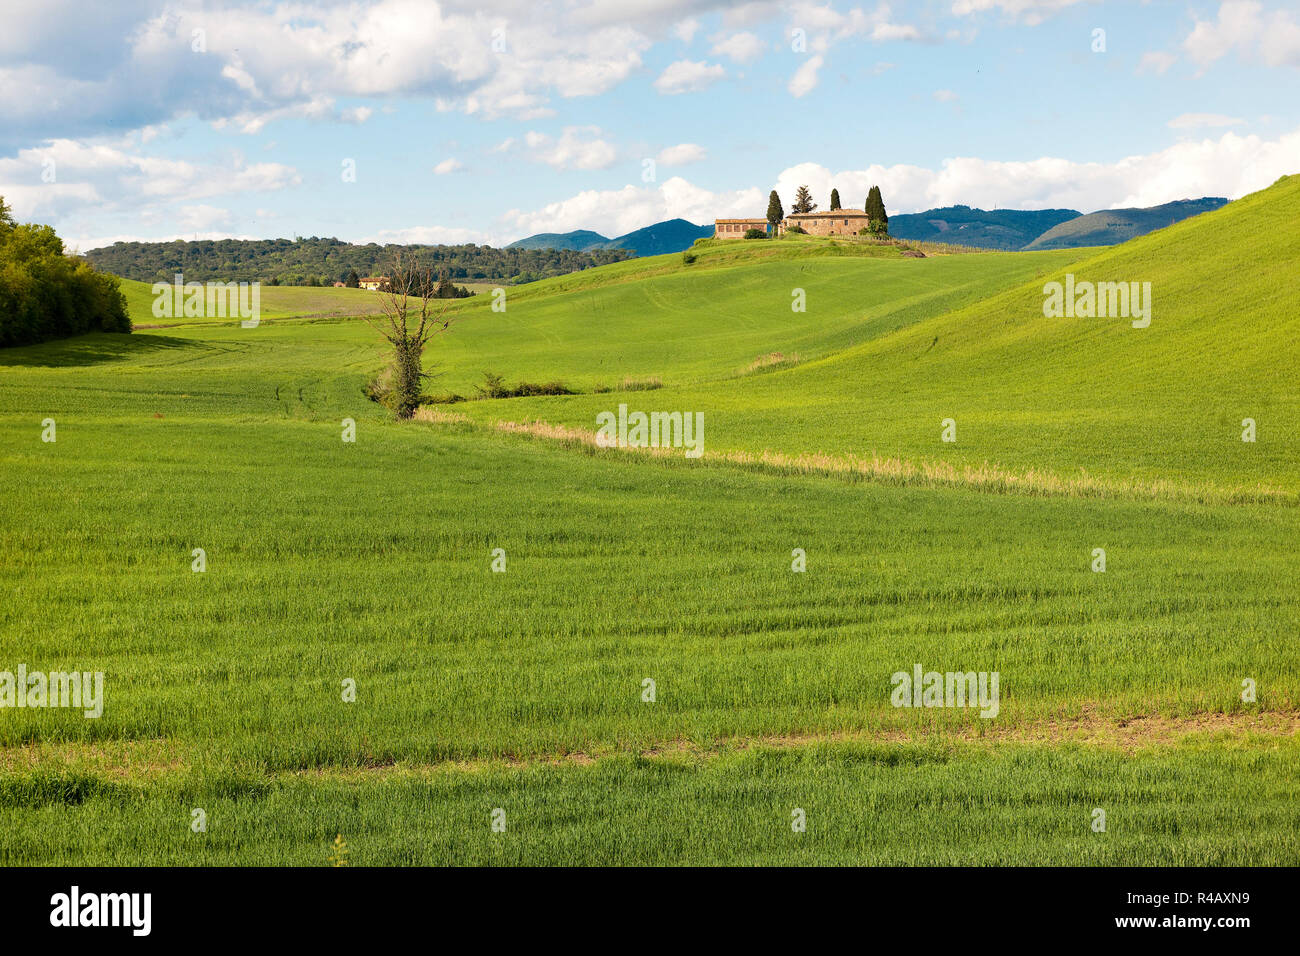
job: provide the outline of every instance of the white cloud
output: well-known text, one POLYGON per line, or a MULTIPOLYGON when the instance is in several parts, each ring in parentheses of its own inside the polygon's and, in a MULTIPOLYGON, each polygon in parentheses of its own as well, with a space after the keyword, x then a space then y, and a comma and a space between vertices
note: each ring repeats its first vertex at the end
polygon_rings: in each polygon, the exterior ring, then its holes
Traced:
POLYGON ((558 170, 578 169, 585 170, 606 169, 617 160, 617 149, 601 137, 601 130, 597 127, 568 126, 564 128, 558 139, 532 130, 525 135, 524 141, 534 160, 549 165, 558 170))
POLYGON ((1219 5, 1217 20, 1211 21, 1197 20, 1195 26, 1184 42, 1184 47, 1190 57, 1203 69, 1234 50, 1241 56, 1258 60, 1271 67, 1286 65, 1300 67, 1300 26, 1289 11, 1279 10, 1266 15, 1261 4, 1252 0, 1230 0, 1219 5))
POLYGON ((199 231, 151 233, 146 234, 138 232, 101 235, 71 234, 64 239, 64 250, 70 253, 83 253, 91 250, 110 246, 118 242, 162 242, 229 239, 244 240, 264 240, 266 235, 234 234, 228 231, 199 231))
POLYGON ((754 33, 743 31, 717 39, 710 51, 714 56, 725 56, 738 63, 747 63, 761 57, 767 48, 765 43, 754 33))
POLYGON ((87 135, 153 124, 191 112, 208 121, 227 120, 251 131, 282 117, 300 116, 346 122, 365 122, 374 106, 332 107, 336 99, 429 96, 446 108, 482 115, 540 116, 548 112, 551 97, 593 96, 610 90, 638 70, 662 23, 652 10, 591 17, 595 4, 534 5, 515 2, 488 4, 466 0, 378 0, 372 3, 274 3, 213 7, 210 0, 184 0, 151 4, 95 5, 95 9, 71 12, 65 0, 52 0, 7 13, 0 46, 0 136, 14 146, 55 135, 87 135), (494 51, 492 30, 506 25, 506 51, 494 51), (190 46, 194 29, 205 30, 206 52, 195 52, 190 46))
POLYGON ((1144 54, 1137 68, 1137 73, 1153 73, 1163 75, 1175 63, 1177 58, 1172 54, 1161 51, 1152 51, 1144 54))
MULTIPOLYGON (((835 172, 812 162, 783 169, 774 185, 788 208, 798 186, 808 184, 816 203, 828 209, 830 189, 838 188, 845 207, 862 208, 871 185, 880 185, 890 212, 905 213, 958 204, 992 208, 1071 208, 1086 212, 1109 208, 1155 205, 1178 199, 1215 195, 1237 198, 1273 183, 1279 176, 1300 170, 1300 133, 1300 128, 1273 141, 1228 132, 1217 140, 1179 143, 1152 154, 1127 157, 1108 163, 1080 163, 1052 157, 1023 161, 1001 161, 955 156, 936 169, 901 164, 835 172)), ((533 233, 591 229, 613 237, 665 219, 680 217, 704 225, 719 217, 763 216, 770 185, 715 193, 675 176, 656 188, 627 185, 619 190, 590 190, 532 211, 512 210, 505 216, 506 232, 513 238, 533 233)))
POLYGON ((762 215, 766 208, 766 192, 755 188, 717 193, 698 187, 679 177, 673 177, 658 186, 640 187, 629 185, 617 190, 590 190, 532 211, 511 210, 506 217, 512 235, 518 237, 543 232, 562 232, 578 229, 591 229, 607 236, 618 236, 663 220, 681 218, 697 224, 711 223, 715 217, 762 215))
POLYGON ((940 89, 934 91, 932 95, 935 100, 939 102, 953 102, 957 100, 958 96, 954 91, 947 89, 940 89))
POLYGON ((858 6, 842 13, 827 5, 823 5, 807 0, 799 0, 782 8, 787 15, 789 26, 787 38, 795 28, 805 31, 808 49, 816 54, 824 54, 836 43, 850 38, 865 39, 878 43, 897 41, 923 41, 929 38, 916 26, 894 21, 890 3, 881 1, 869 13, 858 6))
POLYGON ((778 178, 778 188, 787 204, 797 185, 808 184, 821 206, 827 206, 830 188, 837 186, 846 206, 861 206, 870 185, 880 184, 889 210, 912 212, 960 203, 983 208, 1072 208, 1087 212, 1109 208, 1153 206, 1174 200, 1211 195, 1236 198, 1269 185, 1281 176, 1300 171, 1300 133, 1299 129, 1272 140, 1228 132, 1217 139, 1178 143, 1160 151, 1104 163, 1081 163, 1053 156, 1024 161, 1001 161, 964 157, 946 159, 938 169, 901 165, 834 172, 810 162, 785 170, 778 178))
POLYGON ((94 212, 124 211, 142 220, 165 219, 192 228, 207 228, 216 207, 202 205, 198 200, 241 193, 278 191, 300 185, 301 177, 295 168, 277 163, 249 163, 237 154, 220 161, 195 162, 143 155, 126 146, 133 137, 125 137, 118 143, 90 143, 67 139, 52 140, 39 147, 21 150, 14 157, 0 158, 0 190, 20 218, 46 221, 94 212), (55 181, 44 183, 41 174, 49 170, 55 181))
POLYGON ((698 144, 684 143, 666 148, 657 155, 656 161, 659 165, 673 167, 685 165, 701 161, 706 157, 706 149, 698 144))
POLYGON ((437 175, 446 175, 464 169, 464 165, 454 158, 450 157, 433 166, 433 172, 437 175))
POLYGON ((953 15, 966 16, 996 9, 1011 18, 1033 25, 1039 24, 1051 14, 1081 2, 1081 0, 955 0, 952 5, 953 15))
POLYGON ((678 22, 673 29, 674 34, 682 43, 689 44, 692 42, 694 37, 700 26, 699 21, 693 18, 689 18, 678 22))
POLYGON ((822 56, 818 54, 811 57, 797 69, 788 84, 788 93, 797 98, 802 97, 815 88, 818 82, 817 73, 824 61, 822 56))
POLYGON ((205 204, 181 206, 177 220, 187 232, 211 230, 215 227, 227 224, 232 220, 229 210, 205 204))
POLYGON ((1209 127, 1213 128, 1243 125, 1246 120, 1221 114, 1205 113, 1184 113, 1167 122, 1167 126, 1176 129, 1189 129, 1209 127))
POLYGON ((670 64, 654 82, 654 87, 662 94, 673 95, 704 90, 724 77, 725 71, 722 66, 701 61, 680 60, 670 64))
POLYGON ((380 230, 376 233, 355 240, 360 243, 401 244, 455 245, 469 243, 502 243, 490 234, 474 229, 438 226, 417 226, 401 228, 380 230))

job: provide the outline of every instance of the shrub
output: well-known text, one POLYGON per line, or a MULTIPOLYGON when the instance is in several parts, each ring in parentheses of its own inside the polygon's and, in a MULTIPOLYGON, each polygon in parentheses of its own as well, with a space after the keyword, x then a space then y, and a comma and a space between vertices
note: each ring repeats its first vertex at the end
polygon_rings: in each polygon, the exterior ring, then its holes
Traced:
POLYGON ((743 237, 745 239, 763 239, 767 238, 767 234, 765 230, 754 228, 746 230, 743 237))
POLYGON ((806 231, 802 226, 795 225, 787 229, 786 232, 795 234, 806 235, 806 231))
POLYGON ((697 255, 689 250, 685 250, 682 255, 683 263, 686 265, 694 264, 697 259, 697 255))
POLYGON ((536 383, 522 382, 512 387, 506 385, 503 376, 489 371, 484 371, 484 384, 475 387, 480 397, 493 399, 547 395, 571 395, 576 393, 561 382, 555 381, 544 383, 536 383))

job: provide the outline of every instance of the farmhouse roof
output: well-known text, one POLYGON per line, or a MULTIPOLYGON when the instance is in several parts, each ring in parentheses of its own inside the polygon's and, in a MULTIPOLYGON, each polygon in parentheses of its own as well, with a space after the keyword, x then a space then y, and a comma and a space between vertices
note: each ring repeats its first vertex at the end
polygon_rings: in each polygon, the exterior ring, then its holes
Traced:
POLYGON ((869 218, 867 213, 863 210, 850 208, 846 209, 824 210, 816 210, 804 213, 791 213, 786 217, 791 219, 814 218, 860 217, 869 218))

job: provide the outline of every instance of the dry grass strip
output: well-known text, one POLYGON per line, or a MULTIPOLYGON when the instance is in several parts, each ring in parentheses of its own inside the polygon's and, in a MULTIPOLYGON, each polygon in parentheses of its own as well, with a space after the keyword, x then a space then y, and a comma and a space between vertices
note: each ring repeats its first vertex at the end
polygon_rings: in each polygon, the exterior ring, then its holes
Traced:
MULTIPOLYGON (((787 454, 782 452, 706 451, 697 462, 728 465, 771 474, 817 475, 901 486, 965 488, 990 493, 1101 498, 1189 501, 1206 504, 1267 504, 1300 505, 1300 495, 1265 485, 1231 487, 1163 479, 1125 480, 1089 475, 1084 471, 1069 477, 1038 469, 1014 470, 986 462, 978 465, 879 456, 832 455, 816 453, 787 454)), ((526 422, 501 421, 483 423, 456 412, 425 405, 416 411, 414 420, 445 425, 453 424, 486 429, 553 442, 592 453, 646 455, 662 458, 683 458, 681 449, 640 447, 612 448, 599 444, 595 432, 542 421, 526 422)))

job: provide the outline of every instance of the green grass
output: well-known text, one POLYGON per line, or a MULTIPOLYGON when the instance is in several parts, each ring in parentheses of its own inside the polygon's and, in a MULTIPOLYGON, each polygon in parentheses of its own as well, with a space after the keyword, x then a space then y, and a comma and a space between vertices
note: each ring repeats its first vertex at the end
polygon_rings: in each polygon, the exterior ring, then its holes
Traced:
POLYGON ((505 315, 473 300, 451 306, 459 322, 433 346, 449 385, 465 386, 490 367, 513 381, 563 379, 580 388, 660 375, 662 390, 463 403, 464 424, 394 423, 361 390, 384 360, 375 331, 353 317, 322 314, 334 289, 255 329, 207 321, 119 336, 95 335, 0 353, 0 567, 0 668, 103 670, 107 703, 99 721, 58 710, 0 710, 0 863, 324 863, 335 832, 347 838, 355 863, 1297 863, 1294 722, 1300 690, 1295 424, 1276 420, 1295 405, 1287 270, 1300 191, 1288 181, 1272 191, 1281 211, 1256 198, 1110 251, 894 258, 876 247, 807 242, 706 245, 690 267, 678 256, 634 261, 512 289, 505 315), (918 485, 789 467, 618 453, 486 428, 494 419, 541 419, 593 430, 594 410, 615 405, 705 411, 707 449, 840 453, 868 448, 959 464, 978 460, 1065 476, 1082 466, 1117 480, 1105 494, 991 492, 977 484, 918 485), (1041 319, 1041 283, 1067 269, 1156 282, 1157 310, 1149 330, 1041 319), (918 662, 928 669, 1000 672, 1000 714, 890 706, 891 675, 918 662), (1199 423, 1178 427, 1177 416, 1251 398, 1262 439, 1252 447, 1199 423), (1221 489, 1256 482, 1281 496, 1139 494, 1125 484, 1148 475, 1221 489), (1197 225, 1219 215, 1239 236, 1234 253, 1208 249, 1197 225), (774 350, 802 360, 762 373, 737 373, 774 350), (938 419, 958 418, 958 445, 938 444, 938 419), (506 834, 491 834, 487 814, 500 805, 511 820, 506 834), (1110 833, 1088 830, 1093 806, 1108 809, 1110 833), (209 811, 208 835, 189 832, 192 807, 209 811), (809 810, 809 833, 789 832, 793 806, 809 810), (809 313, 789 312, 794 286, 809 292, 809 313), (1158 731, 1122 730, 1139 716, 1159 721, 1158 731), (808 571, 790 572, 792 549, 807 551, 808 571), (57 420, 58 442, 40 441, 44 418, 57 420), (206 549, 208 571, 191 572, 192 549, 206 549), (493 548, 506 550, 507 573, 490 571, 493 548), (1204 282, 1225 284, 1219 298, 1192 295, 1204 282), (1095 547, 1107 549, 1106 573, 1089 569, 1095 547), (342 419, 357 421, 357 442, 341 442, 342 419), (1257 681, 1258 701, 1241 701, 1243 679, 1257 681), (942 331, 924 360, 911 353, 942 331))
POLYGON ((336 780, 292 775, 268 780, 215 770, 146 787, 61 774, 0 786, 0 824, 6 832, 0 862, 76 865, 328 865, 335 835, 344 837, 349 865, 1018 865, 1295 865, 1297 744, 1291 741, 1254 749, 1191 744, 1174 752, 1122 753, 1077 748, 826 745, 790 750, 759 748, 698 761, 620 756, 589 766, 488 767, 480 770, 378 771, 336 780), (188 828, 194 807, 207 813, 207 832, 195 833, 188 828), (1106 832, 1092 832, 1093 810, 1106 811, 1106 832), (505 832, 491 830, 492 811, 505 810, 505 832), (805 832, 791 829, 795 808, 805 811, 805 832))
POLYGON ((888 701, 890 675, 917 662, 943 670, 1000 670, 1005 700, 1000 726, 1093 709, 1112 715, 1238 710, 1241 679, 1256 677, 1269 708, 1300 703, 1300 666, 1289 652, 1300 599, 1284 586, 1300 565, 1285 543, 1300 530, 1295 508, 1225 509, 894 489, 585 456, 524 440, 361 421, 357 444, 343 444, 337 425, 282 422, 192 424, 167 420, 67 427, 52 447, 5 429, 5 447, 29 446, 6 464, 16 503, 7 516, 5 658, 24 655, 30 669, 56 670, 62 662, 106 673, 118 701, 100 721, 36 709, 6 713, 0 741, 171 738, 273 769, 643 748, 664 740, 890 728, 971 728, 982 722, 967 711, 895 709, 888 701), (358 681, 364 703, 345 707, 337 690, 348 676, 358 681), (50 489, 71 489, 94 510, 61 507, 50 489), (661 685, 661 702, 641 704, 640 683, 648 675, 661 685), (1107 548, 1107 573, 1090 572, 1091 548, 1107 548), (791 550, 809 555, 808 573, 790 573, 791 550), (208 572, 190 572, 190 552, 207 551, 208 572), (505 575, 488 568, 497 546, 509 556, 505 575))
MULTIPOLYGON (((721 451, 879 455, 976 467, 985 462, 1021 473, 1032 469, 1067 479, 1084 472, 1123 485, 1167 480, 1220 489, 1273 488, 1294 500, 1300 489, 1300 379, 1300 292, 1293 264, 1300 259, 1300 177, 1292 177, 1269 190, 1112 249, 1056 252, 1078 259, 1035 260, 1005 253, 870 264, 879 269, 982 269, 1008 287, 962 307, 882 307, 880 319, 861 321, 868 298, 884 283, 819 268, 814 274, 763 268, 756 276, 748 313, 767 303, 771 350, 798 352, 809 360, 790 370, 746 380, 693 381, 660 367, 667 388, 633 408, 702 411, 707 424, 707 448, 721 451), (1043 285, 1069 272, 1081 279, 1151 282, 1154 308, 1150 328, 1134 330, 1125 319, 1043 318, 1043 285), (808 290, 809 315, 789 321, 789 287, 797 282, 808 290), (1258 442, 1241 442, 1243 418, 1258 422, 1258 442), (957 443, 941 444, 941 421, 956 421, 957 443), (1029 276, 1017 275, 1009 263, 1033 265, 1029 276), (809 322, 809 337, 796 334, 800 322, 809 322)), ((477 419, 542 419, 594 432, 597 412, 613 407, 607 395, 491 402, 461 409, 477 419)))
MULTIPOLYGON (((309 319, 374 314, 380 312, 379 297, 374 291, 347 288, 271 286, 262 284, 259 289, 260 315, 268 321, 289 318, 309 319)), ((152 312, 156 298, 151 284, 122 278, 122 290, 127 302, 128 311, 137 327, 152 327, 178 325, 205 324, 218 320, 204 317, 179 315, 158 317, 152 312)))

